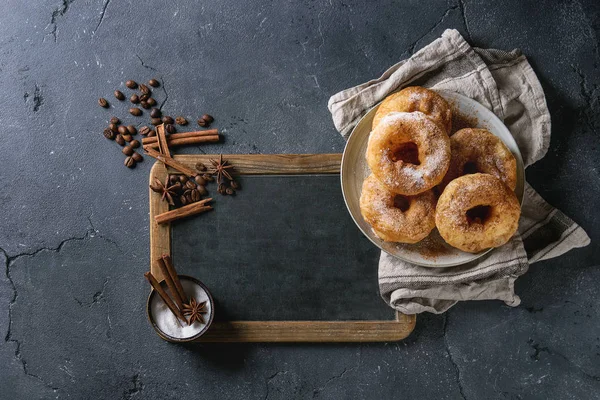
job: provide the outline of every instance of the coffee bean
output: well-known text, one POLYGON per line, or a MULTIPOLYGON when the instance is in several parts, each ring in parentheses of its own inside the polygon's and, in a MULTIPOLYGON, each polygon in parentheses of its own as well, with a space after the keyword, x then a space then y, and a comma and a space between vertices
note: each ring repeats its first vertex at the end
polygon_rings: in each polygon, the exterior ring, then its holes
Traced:
POLYGON ((140 142, 139 141, 134 139, 135 140, 130 141, 129 145, 134 148, 138 148, 140 146, 140 142))
POLYGON ((191 197, 192 202, 196 202, 200 200, 201 198, 200 192, 197 190, 192 190, 190 194, 190 199, 191 197))
POLYGON ((149 137, 153 137, 156 136, 156 131, 154 130, 150 130, 150 131, 147 136, 149 137))
POLYGON ((143 156, 140 154, 136 152, 132 155, 132 157, 136 163, 138 162, 142 162, 143 160, 143 156))
POLYGON ((198 119, 197 121, 198 125, 202 127, 205 127, 209 124, 203 119, 198 119))
POLYGON ((103 98, 99 98, 98 100, 98 104, 102 107, 104 108, 108 108, 109 106, 109 104, 107 100, 103 98))
POLYGON ((187 200, 186 196, 180 196, 180 202, 182 206, 186 206, 184 205, 188 204, 188 200, 187 200))
POLYGON ((172 117, 168 116, 163 116, 162 118, 162 122, 166 124, 173 124, 175 122, 172 117))
POLYGON ((177 175, 169 175, 169 181, 172 185, 176 183, 177 182, 179 182, 179 176, 177 175))
POLYGON ((137 94, 132 94, 130 98, 130 102, 134 104, 138 104, 140 101, 140 100, 137 94))
POLYGON ((127 128, 128 133, 131 135, 135 135, 137 132, 137 130, 135 126, 133 125, 128 125, 127 128))
POLYGON ((123 135, 128 134, 128 131, 126 127, 122 125, 118 127, 118 133, 119 133, 123 135))
POLYGON ((156 100, 153 98, 151 97, 146 100, 149 105, 153 107, 157 104, 156 100))
POLYGON ((115 125, 120 123, 120 122, 119 118, 115 117, 112 117, 110 120, 110 124, 115 124, 115 125))
POLYGON ((126 142, 125 141, 122 136, 123 135, 117 134, 115 138, 115 140, 119 145, 124 146, 126 142))
POLYGON ((147 101, 150 97, 150 95, 148 94, 143 94, 139 97, 140 101, 142 101, 147 102, 147 101))
POLYGON ((155 126, 160 125, 162 122, 160 118, 151 118, 151 124, 155 126))
POLYGON ((176 133, 176 129, 174 125, 170 124, 165 124, 165 129, 167 133, 171 134, 176 133))
POLYGON ((115 98, 116 98, 121 101, 125 99, 125 95, 120 91, 119 90, 115 90, 114 93, 115 98))
POLYGON ((145 101, 141 101, 141 106, 145 109, 149 109, 151 106, 145 101))
POLYGON ((125 156, 131 156, 134 152, 134 150, 131 146, 127 145, 122 150, 123 154, 127 155, 125 156))
POLYGON ((206 165, 200 162, 199 162, 197 163, 196 163, 195 167, 198 171, 202 172, 207 170, 207 169, 206 165))
POLYGON ((151 93, 150 89, 144 84, 140 84, 139 87, 140 92, 146 95, 151 93))
POLYGON ((139 132, 140 134, 145 136, 148 135, 151 129, 149 127, 145 126, 144 126, 140 128, 139 132))
POLYGON ((185 182, 185 188, 191 190, 196 188, 196 184, 193 181, 189 180, 185 182))
POLYGON ((132 136, 127 133, 125 134, 121 134, 123 138, 126 142, 131 142, 133 140, 132 136))
POLYGON ((130 108, 129 111, 131 115, 136 116, 140 116, 144 113, 138 108, 130 108))
POLYGON ((207 183, 207 181, 200 175, 196 175, 195 178, 194 177, 196 183, 201 186, 205 186, 207 183))
POLYGON ((125 84, 128 88, 133 89, 134 89, 138 86, 136 82, 132 80, 127 80, 125 84))
POLYGON ((235 194, 235 190, 233 188, 229 187, 225 189, 225 191, 227 195, 231 195, 235 194))
POLYGON ((213 182, 214 180, 213 176, 209 174, 203 174, 202 177, 208 182, 213 182))
POLYGON ((175 121, 178 125, 182 125, 183 126, 188 124, 188 121, 182 116, 178 116, 175 120, 175 121))
POLYGON ((176 192, 182 192, 183 188, 183 186, 180 181, 176 181, 173 185, 176 192))
POLYGON ((203 119, 209 124, 213 122, 214 120, 214 119, 211 115, 207 114, 205 114, 202 116, 202 120, 203 119))
POLYGON ((153 118, 159 118, 161 115, 161 110, 157 108, 152 108, 152 110, 150 112, 150 116, 153 118))
POLYGON ((217 192, 223 195, 227 194, 226 193, 226 188, 224 184, 219 184, 217 190, 217 192))
POLYGON ((149 83, 150 86, 154 87, 158 87, 160 85, 158 80, 154 78, 152 79, 150 79, 148 83, 149 83))
POLYGON ((118 131, 118 125, 113 123, 112 123, 110 124, 109 125, 109 130, 110 128, 113 132, 117 133, 118 131))
POLYGON ((134 168, 136 163, 136 161, 132 158, 134 157, 129 156, 125 158, 124 164, 129 168, 134 168))
POLYGON ((179 177, 179 181, 184 184, 187 182, 188 182, 189 178, 187 176, 183 175, 182 175, 180 176, 179 177))
POLYGON ((239 190, 240 186, 239 183, 234 180, 233 179, 230 183, 230 186, 235 190, 239 190))
POLYGON ((208 192, 205 187, 206 186, 198 186, 197 191, 198 189, 198 191, 201 196, 205 196, 209 193, 208 192))
POLYGON ((110 140, 114 140, 115 138, 115 134, 111 129, 107 128, 105 130, 104 128, 103 134, 106 138, 110 140))

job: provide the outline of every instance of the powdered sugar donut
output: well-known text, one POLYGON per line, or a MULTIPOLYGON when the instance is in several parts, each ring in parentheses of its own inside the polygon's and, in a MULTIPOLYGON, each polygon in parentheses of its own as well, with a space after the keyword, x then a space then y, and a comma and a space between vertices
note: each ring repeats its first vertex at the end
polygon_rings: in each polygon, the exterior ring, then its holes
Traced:
POLYGON ((427 237, 435 226, 435 213, 436 197, 431 190, 422 193, 415 196, 405 196, 396 194, 390 191, 374 176, 370 175, 363 183, 360 201, 361 213, 366 222, 370 224, 377 236, 386 241, 408 243, 415 243, 427 237))
POLYGON ((484 129, 465 128, 458 131, 451 137, 451 159, 449 169, 441 184, 445 187, 449 182, 458 177, 463 175, 477 173, 486 173, 497 177, 508 186, 511 190, 515 190, 517 179, 517 172, 516 159, 500 138, 497 137, 490 132, 484 129))
POLYGON ((513 191, 511 190, 497 178, 488 174, 477 173, 463 176, 451 181, 444 190, 438 201, 435 220, 439 233, 448 244, 464 251, 474 253, 493 247, 498 247, 506 243, 516 232, 520 215, 520 206, 517 198, 513 191))
POLYGON ((450 139, 441 127, 424 114, 420 112, 392 112, 385 116, 371 133, 368 142, 366 158, 372 173, 391 191, 398 194, 414 195, 430 189, 439 183, 447 172, 450 160, 450 139))
POLYGON ((423 113, 431 118, 445 130, 447 134, 450 134, 452 125, 452 112, 450 107, 444 98, 437 93, 431 90, 421 87, 416 86, 405 88, 398 92, 390 95, 384 99, 377 110, 373 120, 372 126, 373 130, 385 116, 391 112, 411 112, 418 111, 423 113))

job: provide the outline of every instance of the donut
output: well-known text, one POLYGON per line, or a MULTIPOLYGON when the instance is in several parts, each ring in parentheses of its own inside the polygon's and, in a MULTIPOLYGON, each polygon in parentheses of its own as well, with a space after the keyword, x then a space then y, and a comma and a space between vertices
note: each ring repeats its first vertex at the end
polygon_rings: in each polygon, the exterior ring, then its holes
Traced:
POLYGON ((517 177, 517 171, 516 160, 510 151, 502 141, 490 132, 484 129, 465 128, 458 131, 450 138, 451 148, 451 159, 448 171, 442 182, 442 187, 444 187, 450 182, 460 176, 479 172, 492 175, 498 178, 514 191, 516 187, 517 177))
POLYGON ((440 183, 447 171, 450 160, 450 139, 442 128, 421 112, 392 112, 385 116, 371 133, 368 141, 366 158, 372 173, 391 191, 398 194, 415 195, 428 190, 440 183))
POLYGON ((407 196, 399 195, 388 190, 372 173, 363 183, 360 201, 361 213, 366 222, 370 224, 375 234, 383 240, 391 242, 415 243, 427 237, 435 226, 435 211, 436 197, 432 191, 427 191, 414 196, 407 196))
POLYGON ((488 248, 498 247, 506 243, 513 235, 517 229, 520 215, 520 206, 516 196, 502 181, 490 174, 475 173, 460 177, 450 182, 445 189, 438 200, 435 216, 436 225, 441 236, 450 245, 466 252, 475 253, 488 248))
POLYGON ((377 110, 372 123, 373 130, 385 116, 391 112, 411 112, 418 111, 423 113, 433 119, 436 123, 440 124, 447 134, 450 134, 452 125, 452 112, 450 107, 446 100, 436 92, 422 87, 415 86, 406 88, 385 98, 377 110))

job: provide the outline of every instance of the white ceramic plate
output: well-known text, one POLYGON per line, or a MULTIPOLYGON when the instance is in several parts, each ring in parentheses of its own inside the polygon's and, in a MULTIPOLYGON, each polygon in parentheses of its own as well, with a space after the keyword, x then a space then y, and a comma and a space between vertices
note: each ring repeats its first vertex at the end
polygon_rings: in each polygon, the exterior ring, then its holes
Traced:
MULTIPOLYGON (((370 174, 365 155, 373 118, 379 104, 369 111, 359 122, 354 129, 347 143, 343 154, 341 166, 341 187, 346 205, 353 219, 363 234, 382 250, 400 259, 419 265, 429 267, 448 267, 462 264, 475 260, 491 250, 474 254, 461 251, 446 244, 439 234, 436 229, 424 240, 416 244, 404 244, 385 242, 378 238, 361 215, 359 203, 363 180, 370 174)), ((462 95, 452 92, 438 91, 452 106, 459 113, 473 119, 477 128, 485 128, 502 140, 516 158, 517 164, 517 184, 515 192, 520 203, 522 202, 524 187, 524 168, 522 158, 518 146, 509 131, 499 118, 478 102, 462 95)))

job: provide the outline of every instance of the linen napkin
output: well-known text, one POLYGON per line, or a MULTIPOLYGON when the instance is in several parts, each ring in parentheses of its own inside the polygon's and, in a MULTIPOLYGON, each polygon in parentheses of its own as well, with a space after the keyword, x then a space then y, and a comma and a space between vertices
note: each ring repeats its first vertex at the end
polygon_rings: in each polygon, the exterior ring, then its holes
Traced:
MULTIPOLYGON (((414 85, 457 92, 476 100, 496 114, 508 127, 520 149, 526 167, 541 159, 546 154, 550 141, 550 117, 541 85, 526 58, 517 49, 509 52, 499 50, 472 48, 457 30, 444 31, 442 36, 407 59, 395 64, 379 78, 340 92, 331 97, 328 104, 336 128, 346 139, 355 125, 368 110, 396 90, 414 85)), ((495 299, 502 300, 509 306, 517 306, 521 301, 514 291, 514 281, 527 271, 529 264, 559 256, 573 248, 586 246, 591 242, 585 231, 567 216, 547 203, 526 183, 521 217, 517 233, 508 243, 474 262, 450 268, 428 268, 406 263, 382 251, 379 264, 379 286, 382 297, 393 308, 405 314, 412 314, 424 312, 443 313, 459 301, 495 299)))

